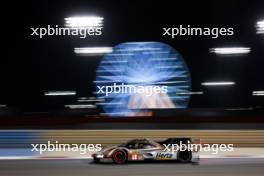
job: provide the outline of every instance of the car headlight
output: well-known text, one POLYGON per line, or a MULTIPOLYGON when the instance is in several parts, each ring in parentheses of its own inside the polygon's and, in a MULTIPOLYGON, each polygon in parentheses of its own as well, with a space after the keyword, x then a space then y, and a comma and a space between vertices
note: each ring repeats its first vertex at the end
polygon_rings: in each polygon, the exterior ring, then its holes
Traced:
POLYGON ((104 158, 104 155, 102 154, 98 154, 97 153, 96 158, 104 158))

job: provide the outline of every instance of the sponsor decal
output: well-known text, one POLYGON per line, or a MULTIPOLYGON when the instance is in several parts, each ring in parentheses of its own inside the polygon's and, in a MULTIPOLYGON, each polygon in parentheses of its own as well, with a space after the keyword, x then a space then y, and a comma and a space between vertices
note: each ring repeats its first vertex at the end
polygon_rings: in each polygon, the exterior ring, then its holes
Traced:
POLYGON ((173 155, 170 153, 157 153, 156 158, 163 159, 171 159, 173 155))

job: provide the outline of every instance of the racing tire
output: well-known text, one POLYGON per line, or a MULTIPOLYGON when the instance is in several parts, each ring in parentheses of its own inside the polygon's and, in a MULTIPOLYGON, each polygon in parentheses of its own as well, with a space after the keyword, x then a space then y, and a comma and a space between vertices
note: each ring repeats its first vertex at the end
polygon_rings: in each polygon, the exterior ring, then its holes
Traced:
POLYGON ((182 151, 178 152, 178 158, 177 156, 178 161, 179 161, 183 163, 187 163, 192 161, 192 152, 190 151, 185 150, 187 151, 182 151))
POLYGON ((94 158, 94 163, 100 163, 100 159, 98 158, 94 158))
POLYGON ((126 163, 128 158, 127 153, 123 150, 117 149, 117 151, 116 149, 112 155, 113 162, 117 164, 124 164, 126 163))

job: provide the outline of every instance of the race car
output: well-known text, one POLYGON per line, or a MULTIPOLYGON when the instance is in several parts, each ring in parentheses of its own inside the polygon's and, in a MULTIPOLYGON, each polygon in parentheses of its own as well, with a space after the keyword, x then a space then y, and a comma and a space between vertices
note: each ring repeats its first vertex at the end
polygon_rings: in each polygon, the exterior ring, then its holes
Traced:
POLYGON ((130 161, 144 161, 151 160, 155 161, 164 160, 172 160, 181 162, 185 163, 192 162, 197 163, 199 160, 199 156, 198 151, 182 150, 174 151, 176 150, 171 150, 172 147, 179 144, 190 144, 194 142, 189 138, 170 138, 160 142, 156 142, 149 139, 135 139, 123 144, 106 148, 99 152, 92 155, 95 163, 99 163, 112 162, 118 164, 123 164, 130 161))

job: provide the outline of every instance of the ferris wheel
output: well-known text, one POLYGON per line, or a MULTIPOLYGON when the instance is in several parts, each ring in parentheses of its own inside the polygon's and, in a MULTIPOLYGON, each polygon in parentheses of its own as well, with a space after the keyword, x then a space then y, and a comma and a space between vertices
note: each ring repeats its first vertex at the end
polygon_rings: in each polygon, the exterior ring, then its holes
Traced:
POLYGON ((112 52, 104 55, 96 72, 96 80, 97 94, 98 98, 104 100, 101 104, 105 114, 113 117, 124 116, 135 116, 146 113, 153 109, 183 108, 187 107, 189 101, 190 95, 185 92, 191 92, 191 80, 189 70, 182 56, 172 47, 166 44, 158 42, 130 42, 120 44, 114 47, 112 52), (110 92, 99 91, 97 90, 103 88, 110 90, 110 92), (164 89, 166 91, 154 91, 160 88, 164 89), (137 91, 140 87, 142 91, 137 91), (114 90, 118 87, 118 91, 114 90), (132 91, 131 86, 134 91, 132 91))

